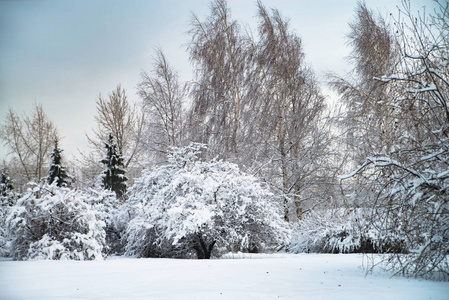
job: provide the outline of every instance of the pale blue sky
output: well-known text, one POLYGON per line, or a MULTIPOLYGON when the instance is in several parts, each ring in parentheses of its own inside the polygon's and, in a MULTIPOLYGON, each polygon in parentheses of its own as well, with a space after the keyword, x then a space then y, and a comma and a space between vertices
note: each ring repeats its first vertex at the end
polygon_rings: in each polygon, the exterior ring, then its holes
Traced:
MULTIPOLYGON (((85 136, 95 126, 94 117, 96 113, 95 102, 99 93, 106 95, 120 83, 126 89, 129 99, 137 101, 135 86, 139 82, 141 70, 151 72, 153 48, 161 46, 173 67, 177 69, 182 79, 191 80, 191 69, 185 47, 189 37, 186 33, 192 11, 202 19, 207 16, 209 0, 127 0, 0 0, 0 119, 2 124, 9 106, 19 113, 29 113, 34 103, 41 103, 50 119, 54 122, 63 138, 60 145, 67 155, 77 155, 77 148, 84 150, 87 144, 85 136)), ((352 20, 357 0, 265 0, 265 6, 278 8, 282 14, 290 19, 292 28, 302 37, 307 61, 312 65, 319 77, 326 72, 333 71, 342 74, 349 69, 346 59, 349 50, 345 45, 345 35, 348 31, 348 22, 352 20)), ((256 12, 255 0, 228 0, 233 18, 247 23, 255 30, 254 16, 256 12)), ((386 15, 387 10, 396 13, 395 5, 400 5, 400 0, 366 0, 369 7, 386 15)), ((412 0, 413 6, 419 10, 423 5, 434 6, 432 0, 412 0)), ((0 146, 0 159, 6 154, 0 146)))

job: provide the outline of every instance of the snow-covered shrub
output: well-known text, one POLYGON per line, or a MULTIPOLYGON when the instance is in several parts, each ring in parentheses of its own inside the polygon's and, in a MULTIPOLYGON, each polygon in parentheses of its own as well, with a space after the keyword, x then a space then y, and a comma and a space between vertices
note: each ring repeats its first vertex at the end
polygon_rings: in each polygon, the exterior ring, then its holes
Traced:
MULTIPOLYGON (((406 173, 400 177, 397 171, 396 178, 391 180, 386 187, 385 191, 379 195, 379 203, 384 204, 375 206, 375 211, 372 217, 374 222, 382 225, 378 227, 382 232, 385 240, 400 239, 407 252, 399 255, 395 254, 390 256, 384 261, 386 265, 399 274, 442 279, 449 280, 449 201, 447 194, 449 187, 449 172, 446 165, 440 168, 433 165, 433 170, 427 169, 428 175, 419 177, 414 174, 406 173)), ((444 158, 448 161, 448 152, 440 154, 440 158, 444 158)))
POLYGON ((292 242, 289 250, 294 253, 310 252, 321 253, 349 253, 363 251, 362 246, 366 243, 369 238, 364 235, 365 220, 360 210, 353 211, 337 210, 312 211, 296 224, 292 238, 292 242))
POLYGON ((5 210, 2 208, 0 208, 0 257, 9 257, 10 255, 10 240, 8 236, 6 231, 6 227, 4 223, 6 216, 5 210))
POLYGON ((4 168, 0 173, 0 257, 10 257, 10 249, 11 239, 7 233, 5 220, 8 213, 10 209, 14 204, 16 200, 19 195, 14 192, 12 183, 4 168))
POLYGON ((0 207, 0 257, 9 257, 10 255, 11 241, 8 234, 7 233, 5 221, 7 214, 9 210, 9 207, 0 207))
POLYGON ((62 259, 89 260, 102 258, 102 252, 105 245, 105 239, 104 222, 98 220, 96 215, 86 202, 86 195, 78 191, 54 185, 43 184, 32 187, 17 202, 10 210, 6 219, 7 231, 12 240, 12 253, 15 259, 19 260, 30 259, 62 259))
POLYGON ((90 189, 84 193, 87 195, 87 202, 96 213, 99 219, 105 223, 106 241, 107 246, 105 249, 106 254, 123 254, 124 249, 121 238, 121 235, 125 227, 130 218, 122 218, 127 215, 128 210, 122 201, 118 199, 115 193, 111 190, 97 189, 90 189))
POLYGON ((13 203, 14 199, 14 195, 11 193, 10 195, 6 196, 4 196, 0 195, 0 257, 9 257, 10 255, 10 248, 11 240, 8 234, 7 235, 6 225, 5 221, 8 213, 13 203))
POLYGON ((280 245, 285 245, 289 240, 289 226, 283 221, 281 208, 276 201, 276 197, 267 186, 260 182, 256 177, 241 172, 237 165, 220 161, 202 162, 196 159, 203 145, 194 144, 189 147, 179 149, 175 148, 169 157, 169 164, 153 171, 147 171, 141 178, 137 179, 130 191, 128 202, 132 216, 124 236, 126 240, 126 254, 136 256, 193 257, 195 252, 198 258, 208 258, 215 244, 215 255, 220 255, 225 252, 234 251, 252 252, 273 250, 280 245))
MULTIPOLYGON (((373 197, 371 212, 367 217, 367 227, 374 231, 376 235, 375 244, 380 252, 392 254, 384 257, 383 264, 396 273, 408 276, 449 279, 449 199, 446 194, 449 189, 449 172, 447 166, 449 159, 448 138, 441 138, 441 142, 438 148, 433 145, 420 149, 426 155, 419 157, 413 165, 407 165, 384 155, 379 155, 367 158, 366 162, 351 174, 342 178, 355 175, 362 172, 374 174, 373 197)), ((434 131, 435 137, 440 132, 434 131)))
POLYGON ((380 230, 380 226, 372 217, 372 210, 367 208, 341 209, 314 210, 305 215, 303 219, 298 221, 293 231, 291 244, 289 250, 294 253, 312 252, 315 253, 404 253, 408 251, 401 235, 389 233, 380 230))

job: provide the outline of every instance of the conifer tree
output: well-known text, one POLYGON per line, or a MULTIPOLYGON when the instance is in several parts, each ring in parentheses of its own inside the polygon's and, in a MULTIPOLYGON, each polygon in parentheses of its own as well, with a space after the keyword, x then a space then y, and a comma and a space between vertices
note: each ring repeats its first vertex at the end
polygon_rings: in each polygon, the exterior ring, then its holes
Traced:
POLYGON ((69 185, 69 181, 70 177, 67 172, 65 167, 61 165, 62 158, 61 154, 63 150, 58 147, 58 140, 55 140, 55 145, 52 153, 51 154, 51 162, 48 174, 47 181, 49 185, 56 181, 56 185, 59 187, 66 187, 69 185))
POLYGON ((13 189, 14 188, 10 178, 8 175, 6 168, 4 168, 1 170, 0 177, 0 196, 6 197, 13 189))
POLYGON ((114 142, 113 134, 110 134, 108 140, 105 145, 105 147, 107 150, 107 155, 100 162, 106 165, 106 169, 102 172, 102 182, 103 188, 113 191, 116 193, 117 198, 123 199, 127 186, 126 181, 129 179, 124 175, 126 171, 123 169, 123 165, 124 159, 121 155, 117 153, 117 146, 114 142))

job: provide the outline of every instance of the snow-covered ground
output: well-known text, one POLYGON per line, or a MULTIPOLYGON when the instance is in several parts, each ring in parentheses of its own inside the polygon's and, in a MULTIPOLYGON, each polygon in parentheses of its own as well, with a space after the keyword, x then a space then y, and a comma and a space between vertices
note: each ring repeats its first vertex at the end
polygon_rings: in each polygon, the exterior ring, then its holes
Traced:
POLYGON ((389 299, 400 300, 449 299, 449 282, 436 282, 395 277, 390 278, 391 274, 379 271, 367 276, 362 266, 364 258, 362 255, 292 254, 277 254, 273 255, 245 255, 243 259, 238 255, 225 259, 199 260, 147 259, 118 258, 101 261, 0 261, 0 299, 109 299, 234 299, 346 299, 389 299))

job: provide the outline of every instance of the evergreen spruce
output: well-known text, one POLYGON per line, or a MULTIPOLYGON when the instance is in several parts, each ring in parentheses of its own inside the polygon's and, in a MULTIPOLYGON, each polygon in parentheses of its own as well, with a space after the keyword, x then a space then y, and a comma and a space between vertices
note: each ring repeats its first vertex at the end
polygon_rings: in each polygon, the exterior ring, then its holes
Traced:
POLYGON ((14 188, 12 184, 12 182, 9 176, 8 175, 6 168, 4 168, 1 170, 0 177, 0 196, 5 197, 7 197, 14 188))
POLYGON ((123 168, 123 163, 124 159, 121 155, 117 154, 116 148, 117 146, 114 142, 112 134, 110 134, 108 140, 105 145, 105 147, 107 150, 107 156, 103 159, 100 162, 106 165, 106 169, 102 172, 102 180, 103 188, 114 191, 118 199, 123 199, 127 186, 126 181, 129 179, 124 175, 126 171, 123 168))
POLYGON ((59 187, 66 187, 70 184, 69 183, 70 176, 68 175, 65 167, 61 165, 61 161, 62 159, 61 154, 63 150, 59 149, 58 146, 58 142, 59 141, 55 140, 55 146, 53 151, 51 154, 51 159, 52 159, 48 174, 47 180, 48 184, 51 184, 56 181, 56 185, 59 187))

